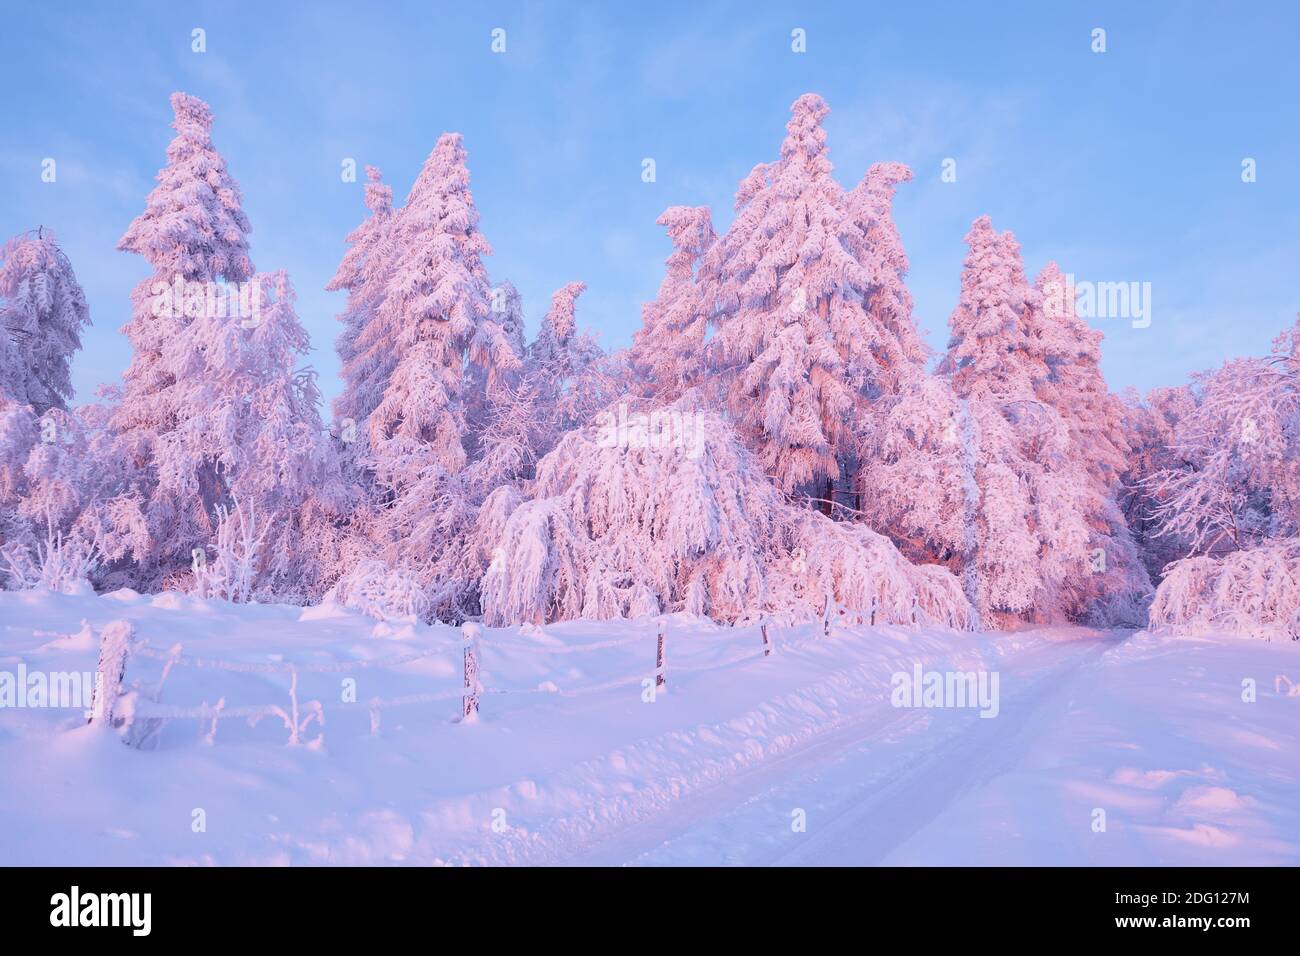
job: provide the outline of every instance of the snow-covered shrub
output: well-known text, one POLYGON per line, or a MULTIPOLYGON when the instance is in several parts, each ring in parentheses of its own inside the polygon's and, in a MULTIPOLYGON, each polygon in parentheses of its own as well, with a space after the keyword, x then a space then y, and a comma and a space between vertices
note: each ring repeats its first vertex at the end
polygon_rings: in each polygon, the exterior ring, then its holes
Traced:
POLYGON ((942 566, 931 564, 914 565, 901 555, 889 539, 859 522, 836 522, 819 513, 802 511, 790 516, 794 522, 795 556, 769 570, 775 608, 787 607, 806 617, 824 612, 825 595, 829 592, 837 606, 869 615, 874 608, 876 624, 911 623, 914 599, 918 624, 935 623, 964 630, 972 625, 971 609, 958 578, 942 566))
POLYGON ((354 609, 378 620, 386 620, 411 617, 422 618, 429 612, 429 600, 426 591, 420 584, 416 575, 409 570, 389 567, 382 562, 373 559, 360 561, 334 585, 327 597, 346 607, 354 609))
POLYGON ((1216 632, 1255 637, 1300 639, 1300 539, 1292 539, 1232 553, 1224 557, 1194 556, 1176 562, 1167 569, 1150 610, 1150 629, 1180 634, 1216 632))
POLYGON ((262 550, 270 526, 264 520, 260 522, 254 505, 236 502, 233 511, 221 505, 216 508, 217 528, 216 542, 213 548, 216 557, 209 562, 204 551, 195 551, 193 569, 193 581, 196 595, 203 598, 219 598, 238 603, 246 602, 251 598, 262 560, 262 550))
POLYGON ((869 612, 873 594, 886 620, 909 620, 913 595, 935 622, 965 627, 969 610, 957 580, 941 568, 922 570, 910 565, 886 539, 861 525, 843 525, 790 503, 764 475, 725 417, 673 405, 653 429, 650 414, 634 412, 620 428, 606 421, 569 432, 539 464, 529 500, 497 499, 492 510, 502 528, 481 586, 482 608, 488 624, 614 617, 682 610, 724 621, 751 620, 773 611, 813 617, 822 611, 828 585, 836 601, 849 608, 869 612))
POLYGON ((89 580, 98 565, 99 556, 93 544, 79 537, 66 540, 62 533, 51 528, 45 541, 37 544, 34 550, 15 542, 0 550, 0 557, 3 561, 12 589, 19 590, 44 589, 63 594, 90 594, 94 592, 89 580))

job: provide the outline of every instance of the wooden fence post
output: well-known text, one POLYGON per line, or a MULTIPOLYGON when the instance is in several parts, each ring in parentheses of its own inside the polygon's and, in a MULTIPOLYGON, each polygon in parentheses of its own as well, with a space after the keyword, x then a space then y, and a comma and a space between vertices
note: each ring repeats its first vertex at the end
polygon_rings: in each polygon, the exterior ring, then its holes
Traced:
POLYGON ((833 593, 829 584, 826 589, 824 598, 823 621, 823 636, 829 636, 834 605, 833 593))
POLYGON ((873 594, 871 599, 870 612, 870 624, 873 628, 876 624, 877 610, 877 597, 873 594))
POLYGON ((661 619, 658 623, 655 690, 657 694, 666 693, 666 674, 665 651, 666 623, 661 619))
POLYGON ((760 624, 760 629, 762 637, 763 649, 765 657, 771 656, 773 652, 773 645, 769 634, 767 618, 762 618, 760 624))
POLYGON ((479 693, 481 689, 478 676, 479 668, 479 638, 481 631, 479 624, 467 622, 462 626, 464 673, 464 693, 462 703, 462 721, 472 723, 477 721, 479 705, 479 693))
POLYGON ((915 594, 912 597, 911 620, 913 627, 916 627, 918 623, 918 600, 915 594))
POLYGON ((119 700, 122 690, 133 631, 133 626, 125 620, 115 620, 105 626, 100 635, 100 651, 91 703, 91 712, 87 722, 117 729, 128 719, 120 713, 119 700))

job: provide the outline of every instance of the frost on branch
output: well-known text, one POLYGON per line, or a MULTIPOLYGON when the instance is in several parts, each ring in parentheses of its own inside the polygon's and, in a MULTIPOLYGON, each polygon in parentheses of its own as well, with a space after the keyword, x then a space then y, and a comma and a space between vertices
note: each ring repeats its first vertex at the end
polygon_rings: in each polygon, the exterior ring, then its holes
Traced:
POLYGON ((195 594, 203 598, 218 598, 237 603, 251 600, 262 562, 262 551, 269 528, 263 519, 260 523, 255 505, 236 501, 232 510, 223 504, 216 507, 217 531, 213 557, 210 561, 202 550, 195 555, 193 573, 195 594))
POLYGON ((481 587, 485 620, 491 624, 616 617, 645 613, 687 611, 725 621, 753 620, 773 610, 811 618, 822 612, 824 587, 829 583, 837 601, 851 609, 869 612, 873 595, 886 620, 907 620, 915 594, 938 623, 964 627, 969 611, 956 580, 943 569, 915 569, 882 537, 862 526, 840 526, 813 512, 789 504, 763 474, 723 417, 672 407, 654 410, 608 411, 592 425, 569 432, 539 464, 529 500, 502 499, 491 502, 502 529, 481 587))
POLYGON ((1300 639, 1300 539, 1293 538, 1246 550, 1236 551, 1222 558, 1193 556, 1174 563, 1168 568, 1150 610, 1150 629, 1177 634, 1232 633, 1250 637, 1300 639))

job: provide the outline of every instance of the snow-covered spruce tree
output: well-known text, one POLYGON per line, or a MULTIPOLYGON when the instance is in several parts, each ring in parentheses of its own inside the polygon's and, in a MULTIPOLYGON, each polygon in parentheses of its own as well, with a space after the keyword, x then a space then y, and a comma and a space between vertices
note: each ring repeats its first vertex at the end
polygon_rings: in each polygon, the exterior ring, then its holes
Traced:
MULTIPOLYGON (((108 425, 114 442, 107 454, 124 463, 128 471, 111 498, 121 498, 109 508, 125 508, 130 500, 142 504, 152 541, 148 560, 141 562, 130 579, 137 587, 149 590, 190 562, 190 550, 213 533, 213 520, 199 494, 179 500, 170 495, 154 496, 160 480, 158 454, 160 440, 181 425, 177 381, 164 356, 167 346, 182 335, 194 314, 205 309, 228 284, 245 285, 254 273, 246 239, 251 227, 241 207, 240 191, 211 140, 212 115, 207 103, 179 91, 171 96, 176 134, 167 150, 168 164, 158 173, 158 184, 147 197, 145 210, 131 224, 117 248, 143 256, 155 271, 133 291, 133 315, 123 329, 134 351, 108 425)), ((171 476, 172 485, 212 481, 210 475, 171 476)))
POLYGON ((52 408, 67 409, 72 396, 70 360, 80 346, 81 327, 91 324, 86 299, 69 262, 51 234, 42 229, 12 239, 0 249, 0 404, 29 405, 38 416, 52 408))
POLYGON ((521 475, 521 463, 527 456, 526 449, 517 442, 533 432, 532 421, 541 411, 539 402, 536 408, 532 399, 537 398, 537 377, 526 370, 527 348, 524 337, 524 320, 521 296, 512 283, 504 280, 492 289, 491 310, 501 334, 470 341, 470 361, 465 385, 467 432, 465 444, 469 461, 476 469, 473 484, 488 483, 479 497, 483 497, 500 483, 521 475))
POLYGON ((604 355, 592 334, 579 332, 576 323, 576 299, 587 289, 584 282, 570 282, 553 293, 551 305, 544 318, 536 340, 530 348, 528 372, 535 377, 545 408, 550 411, 549 433, 538 453, 539 457, 549 451, 564 433, 571 429, 588 423, 592 416, 622 390, 623 382, 614 383, 603 361, 604 355))
POLYGON ((629 359, 646 395, 664 403, 672 402, 701 381, 707 372, 705 349, 711 310, 695 280, 701 259, 715 240, 709 207, 672 206, 668 208, 656 221, 667 230, 674 249, 666 261, 666 271, 655 300, 642 306, 642 328, 636 332, 629 359))
POLYGON ((859 423, 872 399, 896 389, 905 356, 916 358, 915 332, 899 310, 907 304, 898 294, 905 262, 887 214, 894 183, 901 179, 901 167, 879 167, 850 198, 833 178, 822 121, 829 111, 820 97, 809 93, 796 100, 778 161, 755 167, 739 187, 736 218, 727 233, 707 250, 700 269, 701 294, 717 325, 714 346, 727 389, 728 406, 741 434, 783 492, 806 492, 828 503, 836 497, 837 484, 851 484, 859 423))
POLYGON ((658 408, 636 407, 625 420, 611 413, 567 434, 539 464, 527 500, 511 487, 492 493, 480 516, 481 542, 496 542, 482 584, 482 607, 488 623, 630 616, 685 610, 723 621, 753 621, 766 612, 810 618, 822 613, 827 589, 840 605, 869 615, 874 600, 878 623, 910 621, 914 596, 924 619, 960 628, 969 624, 969 607, 955 578, 940 568, 914 568, 882 537, 859 525, 837 523, 793 504, 767 479, 726 418, 681 404, 658 408))
POLYGON ((889 532, 916 561, 938 561, 958 572, 983 627, 1014 619, 1061 620, 1072 610, 1068 586, 1087 568, 1086 475, 1071 459, 1070 432, 1058 412, 1036 396, 1035 387, 1048 372, 1045 360, 1033 347, 1028 330, 1037 296, 1025 278, 1014 236, 994 233, 987 217, 979 218, 967 238, 971 248, 962 276, 961 297, 950 321, 953 337, 940 369, 947 383, 919 378, 873 425, 864 444, 863 505, 868 521, 889 532), (934 489, 937 502, 916 501, 934 489))
POLYGON ((1124 431, 1124 404, 1109 391, 1100 368, 1101 333, 1090 328, 1076 313, 1074 289, 1054 261, 1042 270, 1035 282, 1035 304, 1028 312, 1029 350, 1038 353, 1048 373, 1034 382, 1037 397, 1061 416, 1069 430, 1072 463, 1084 473, 1085 516, 1090 527, 1089 572, 1068 584, 1071 618, 1093 624, 1139 626, 1146 621, 1146 608, 1153 593, 1151 583, 1119 506, 1118 496, 1129 453, 1124 431))
POLYGON ((196 498, 205 513, 222 516, 214 524, 214 533, 192 544, 198 549, 233 537, 218 525, 235 521, 241 534, 256 523, 261 546, 248 584, 237 589, 241 596, 256 584, 256 591, 304 601, 332 571, 318 567, 319 555, 301 548, 300 510, 310 498, 341 517, 349 499, 338 475, 338 462, 319 415, 320 399, 313 371, 296 366, 309 352, 309 339, 294 310, 296 295, 284 270, 255 275, 249 315, 197 315, 162 351, 162 366, 173 376, 177 426, 158 437, 156 448, 159 478, 152 505, 182 514, 196 498))
POLYGON ((336 350, 340 359, 343 390, 333 403, 334 426, 341 439, 343 460, 349 469, 354 468, 357 458, 364 455, 367 447, 365 421, 380 400, 397 357, 391 347, 391 331, 380 327, 377 312, 392 265, 393 251, 390 234, 394 216, 391 187, 384 183, 379 168, 366 166, 365 204, 371 215, 347 236, 349 246, 334 276, 326 286, 327 291, 347 290, 347 301, 338 318, 344 327, 336 339, 336 350))
POLYGON ((715 304, 715 345, 727 388, 728 407, 740 433, 779 489, 787 493, 804 490, 825 498, 840 473, 838 453, 847 435, 847 420, 853 405, 853 383, 841 347, 862 340, 862 303, 869 275, 846 249, 854 225, 844 213, 843 191, 833 178, 821 122, 829 110, 819 96, 808 94, 795 101, 778 161, 756 166, 739 186, 734 224, 705 254, 702 280, 705 298, 715 304))
POLYGON ((930 350, 922 340, 912 315, 913 301, 904 281, 910 264, 892 215, 892 204, 897 184, 913 180, 912 171, 903 163, 888 162, 873 164, 857 187, 847 195, 848 209, 861 237, 855 235, 851 247, 858 261, 870 269, 871 285, 864 305, 869 321, 866 325, 867 345, 873 359, 871 381, 873 398, 900 394, 923 369, 930 356, 930 350))
POLYGON ((448 133, 440 137, 392 226, 391 239, 396 255, 376 312, 378 327, 392 334, 386 347, 398 357, 382 396, 366 421, 370 453, 365 463, 375 476, 382 510, 376 525, 380 556, 391 568, 410 567, 424 585, 432 587, 431 605, 439 616, 457 616, 469 608, 476 580, 467 536, 478 511, 461 473, 468 459, 467 363, 472 353, 505 369, 512 349, 510 336, 492 311, 492 291, 482 259, 491 249, 479 230, 461 135, 448 133))
POLYGON ((53 547, 50 537, 64 535, 80 508, 80 490, 62 484, 75 478, 71 470, 55 460, 75 440, 81 447, 79 424, 66 412, 72 393, 69 364, 73 354, 80 346, 80 329, 90 323, 85 297, 70 264, 51 235, 41 229, 13 239, 0 248, 0 546, 11 560, 25 567, 24 580, 31 578, 30 561, 36 560, 39 546, 53 547), (58 475, 58 485, 51 485, 51 475, 58 475))

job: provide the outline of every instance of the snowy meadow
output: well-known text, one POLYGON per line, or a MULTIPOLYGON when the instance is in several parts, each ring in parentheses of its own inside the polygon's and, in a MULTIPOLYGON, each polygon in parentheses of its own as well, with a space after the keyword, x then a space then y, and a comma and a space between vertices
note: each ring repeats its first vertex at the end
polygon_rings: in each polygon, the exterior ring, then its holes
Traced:
POLYGON ((881 156, 847 189, 832 174, 824 99, 807 92, 735 191, 735 217, 720 230, 709 207, 670 206, 657 218, 672 248, 630 349, 605 351, 581 319, 582 280, 559 285, 528 342, 521 296, 506 277, 491 274, 462 135, 442 133, 400 206, 378 168, 365 168, 364 203, 334 275, 343 391, 325 408, 289 273, 254 268, 240 186, 218 148, 220 127, 204 100, 179 91, 170 98, 174 135, 144 206, 117 244, 152 270, 130 297, 130 367, 85 404, 72 394, 70 365, 92 316, 73 264, 43 224, 0 248, 0 824, 0 864, 1296 864, 1300 855, 1300 326, 1279 329, 1270 353, 1231 359, 1179 386, 1116 395, 1102 377, 1099 309, 1150 324, 1150 288, 1085 288, 1053 261, 1030 277, 1015 236, 983 215, 972 222, 946 349, 934 351, 918 332, 893 202, 914 172, 881 156))

